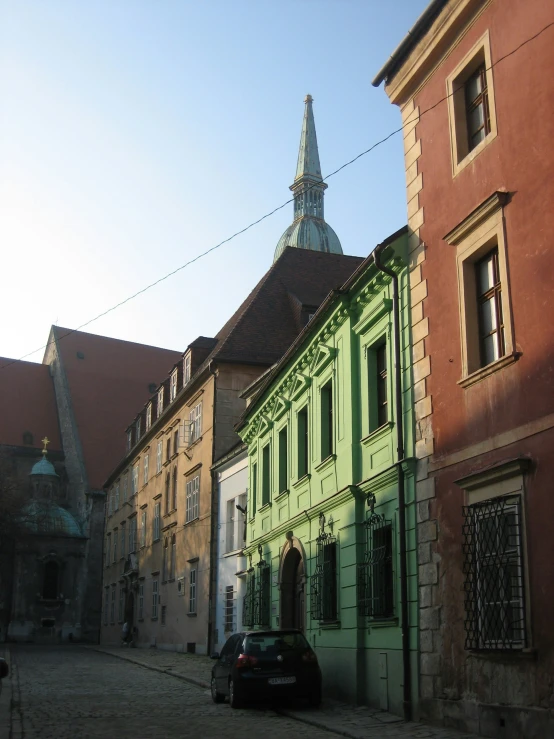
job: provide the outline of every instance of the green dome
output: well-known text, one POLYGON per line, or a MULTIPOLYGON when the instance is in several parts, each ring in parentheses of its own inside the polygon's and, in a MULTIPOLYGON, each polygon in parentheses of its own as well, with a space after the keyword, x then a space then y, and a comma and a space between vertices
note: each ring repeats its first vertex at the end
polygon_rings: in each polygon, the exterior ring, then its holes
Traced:
POLYGON ((25 526, 34 533, 39 534, 62 536, 82 537, 80 526, 69 511, 49 501, 33 500, 26 505, 23 511, 23 518, 25 526))
POLYGON ((57 477, 54 466, 43 456, 41 460, 34 465, 31 471, 30 475, 47 475, 57 477))

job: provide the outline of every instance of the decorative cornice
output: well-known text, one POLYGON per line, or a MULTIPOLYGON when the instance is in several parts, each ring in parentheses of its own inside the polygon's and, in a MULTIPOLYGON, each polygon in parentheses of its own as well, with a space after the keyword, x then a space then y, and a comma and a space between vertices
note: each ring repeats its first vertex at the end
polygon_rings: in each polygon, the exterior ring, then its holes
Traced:
POLYGON ((524 457, 519 457, 504 462, 484 470, 469 475, 454 481, 458 486, 467 491, 471 491, 503 480, 522 475, 530 469, 532 462, 530 458, 524 457))
POLYGON ((453 229, 446 234, 443 238, 449 245, 456 245, 466 238, 469 233, 477 228, 480 224, 491 216, 495 212, 506 205, 510 199, 510 193, 501 191, 496 191, 476 208, 453 229))

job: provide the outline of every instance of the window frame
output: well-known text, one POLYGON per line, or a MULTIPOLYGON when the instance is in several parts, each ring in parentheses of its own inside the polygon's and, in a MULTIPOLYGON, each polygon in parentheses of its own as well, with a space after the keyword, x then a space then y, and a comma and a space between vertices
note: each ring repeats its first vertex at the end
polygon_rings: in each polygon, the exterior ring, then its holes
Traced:
POLYGON ((320 455, 322 461, 335 454, 335 420, 333 380, 331 376, 320 388, 320 455))
POLYGON ((271 460, 271 442, 267 440, 267 443, 263 446, 261 451, 262 467, 262 495, 261 506, 262 508, 271 502, 271 460))
POLYGON ((143 468, 143 485, 147 484, 149 480, 149 454, 148 452, 144 455, 143 468))
POLYGON ((147 431, 151 428, 152 422, 152 402, 149 402, 146 408, 145 423, 145 430, 147 431))
POLYGON ((186 354, 183 360, 183 385, 189 384, 191 377, 191 353, 189 350, 186 354))
POLYGON ((139 541, 140 547, 146 546, 146 539, 147 517, 147 510, 143 509, 141 513, 140 539, 139 541))
POLYGON ((288 429, 288 423, 285 423, 279 430, 277 434, 277 440, 278 448, 277 452, 278 456, 278 487, 277 494, 279 495, 286 492, 289 487, 289 468, 288 429))
POLYGON ((156 456, 156 474, 160 473, 162 469, 163 463, 163 442, 160 438, 157 443, 156 456))
POLYGON ((141 622, 144 618, 144 581, 140 581, 138 588, 138 600, 137 619, 141 622))
POLYGON ((154 505, 154 514, 152 523, 153 525, 153 541, 155 542, 161 540, 161 504, 158 500, 154 505))
POLYGON ((186 500, 185 523, 191 522, 199 518, 199 507, 200 475, 198 474, 188 480, 186 484, 186 500))
POLYGON ((158 389, 157 396, 157 419, 162 415, 164 408, 164 387, 163 385, 158 389))
POLYGON ((197 567, 191 567, 189 574, 189 607, 188 614, 197 614, 197 567))
POLYGON ((158 615, 159 595, 159 582, 158 578, 152 578, 152 608, 151 619, 157 619, 158 615))
POLYGON ((308 474, 310 469, 310 444, 309 421, 309 410, 307 402, 304 406, 297 411, 297 422, 296 426, 297 436, 297 478, 300 479, 308 474))
POLYGON ((170 386, 169 401, 170 403, 174 401, 176 397, 177 393, 178 379, 178 372, 177 368, 171 373, 170 380, 170 386))

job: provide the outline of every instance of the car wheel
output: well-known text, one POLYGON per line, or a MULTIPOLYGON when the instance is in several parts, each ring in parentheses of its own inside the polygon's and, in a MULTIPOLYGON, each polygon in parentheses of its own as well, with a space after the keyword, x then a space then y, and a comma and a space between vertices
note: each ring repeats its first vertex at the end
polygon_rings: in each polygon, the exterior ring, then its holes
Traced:
POLYGON ((224 700, 224 695, 217 691, 215 677, 211 677, 211 696, 214 703, 222 703, 224 700))
POLYGON ((236 709, 243 707, 243 700, 239 690, 235 684, 234 680, 231 679, 229 683, 229 701, 231 708, 236 709))
POLYGON ((317 688, 310 693, 308 697, 308 701, 309 705, 315 708, 319 707, 321 703, 322 698, 321 693, 321 688, 317 688))

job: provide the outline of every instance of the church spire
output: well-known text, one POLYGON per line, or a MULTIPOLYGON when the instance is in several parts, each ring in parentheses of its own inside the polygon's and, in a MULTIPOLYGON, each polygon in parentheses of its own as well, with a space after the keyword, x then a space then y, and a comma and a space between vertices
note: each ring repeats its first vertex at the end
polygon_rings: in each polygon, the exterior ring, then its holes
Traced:
POLYGON ((298 159, 295 181, 296 184, 300 179, 308 178, 318 180, 322 180, 315 126, 312 105, 313 100, 311 95, 308 94, 304 100, 305 106, 298 159))

